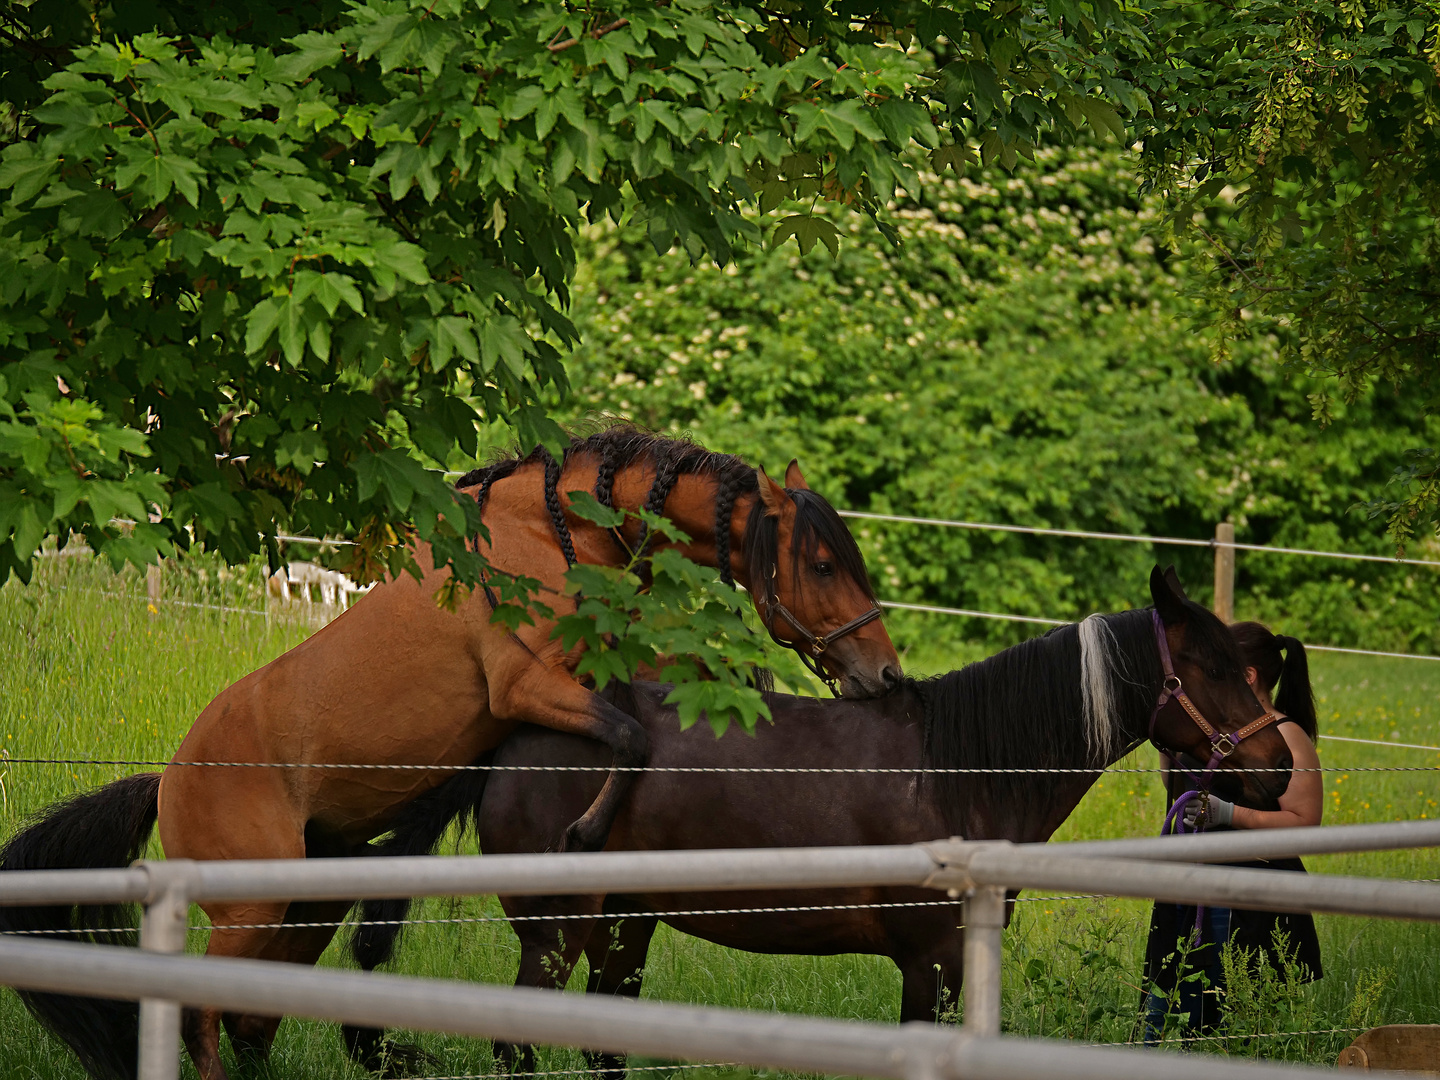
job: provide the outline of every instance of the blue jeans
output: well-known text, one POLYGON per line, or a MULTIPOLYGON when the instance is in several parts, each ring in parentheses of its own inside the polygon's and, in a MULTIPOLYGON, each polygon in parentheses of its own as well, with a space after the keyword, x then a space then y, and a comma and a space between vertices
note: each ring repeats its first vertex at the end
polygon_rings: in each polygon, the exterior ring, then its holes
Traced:
POLYGON ((1146 999, 1143 1038, 1146 1045, 1158 1045, 1164 1031, 1167 1016, 1183 1016, 1187 1033, 1197 1033, 1214 1028, 1221 1015, 1224 981, 1221 953, 1230 936, 1231 928, 1231 911, 1227 908, 1205 908, 1201 920, 1201 941, 1207 961, 1203 970, 1205 979, 1193 978, 1197 969, 1189 963, 1175 974, 1179 990, 1175 1013, 1170 1012, 1169 996, 1151 988, 1146 999))

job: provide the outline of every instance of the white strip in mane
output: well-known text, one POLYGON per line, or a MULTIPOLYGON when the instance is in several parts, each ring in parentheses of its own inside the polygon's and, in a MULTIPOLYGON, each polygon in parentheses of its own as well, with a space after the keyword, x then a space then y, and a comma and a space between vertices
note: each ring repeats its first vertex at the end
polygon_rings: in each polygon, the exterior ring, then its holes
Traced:
POLYGON ((1110 763, 1121 748, 1120 724, 1113 690, 1112 671, 1117 643, 1112 630, 1100 614, 1092 614, 1077 625, 1079 639, 1083 722, 1087 748, 1096 762, 1110 763))

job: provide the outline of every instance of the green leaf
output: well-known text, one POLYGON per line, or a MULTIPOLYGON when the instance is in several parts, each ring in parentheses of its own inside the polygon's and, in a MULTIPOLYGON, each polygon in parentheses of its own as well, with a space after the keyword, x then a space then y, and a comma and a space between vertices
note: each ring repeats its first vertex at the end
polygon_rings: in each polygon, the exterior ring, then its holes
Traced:
POLYGON ((958 174, 963 174, 968 164, 978 161, 976 155, 972 148, 960 141, 948 145, 940 146, 931 152, 930 161, 933 169, 938 173, 943 173, 947 167, 951 168, 958 174))
POLYGON ((394 509, 403 513, 410 505, 417 489, 423 486, 427 473, 420 464, 401 451, 386 448, 376 453, 363 455, 357 459, 354 466, 358 482, 357 494, 362 501, 367 501, 383 489, 394 509))
POLYGON ((781 219, 771 235, 771 247, 777 247, 792 235, 796 238, 802 255, 808 254, 817 241, 824 243, 834 256, 838 257, 839 247, 839 231, 830 221, 808 214, 797 214, 781 219))
POLYGON ((493 370, 497 362, 503 362, 514 376, 523 378, 526 367, 526 355, 530 347, 530 340, 519 321, 509 316, 491 317, 479 326, 479 341, 481 362, 487 370, 493 370))
POLYGON ((569 502, 567 511, 609 530, 620 527, 625 522, 625 511, 618 509, 604 506, 590 493, 580 490, 566 492, 569 502))
POLYGON ((252 309, 246 318, 245 348, 247 353, 252 355, 259 352, 267 343, 278 322, 280 313, 280 302, 274 297, 263 300, 252 309))
POLYGON ((1111 133, 1121 142, 1125 142, 1125 127, 1119 115, 1113 107, 1099 97, 1083 96, 1078 99, 1077 106, 1083 113, 1092 127, 1100 134, 1111 133))
POLYGON ((3 161, 0 165, 0 190, 9 189, 11 201, 17 205, 29 199, 45 187, 58 168, 60 163, 55 157, 39 155, 34 144, 26 140, 5 146, 3 161))
POLYGON ((298 367, 304 356, 307 332, 303 319, 303 304, 295 302, 293 298, 286 298, 280 305, 277 321, 278 337, 281 349, 289 365, 298 367))

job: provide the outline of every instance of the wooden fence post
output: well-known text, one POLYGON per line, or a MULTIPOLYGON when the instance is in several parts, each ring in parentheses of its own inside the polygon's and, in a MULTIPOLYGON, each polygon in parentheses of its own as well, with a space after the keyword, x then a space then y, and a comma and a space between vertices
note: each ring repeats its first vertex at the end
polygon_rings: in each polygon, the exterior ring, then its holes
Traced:
POLYGON ((146 569, 146 575, 147 595, 152 607, 158 603, 161 593, 161 567, 158 563, 150 565, 146 569))
POLYGON ((1213 611, 1226 625, 1234 621, 1234 591, 1235 567, 1234 527, 1231 522, 1217 523, 1215 530, 1214 599, 1213 611))

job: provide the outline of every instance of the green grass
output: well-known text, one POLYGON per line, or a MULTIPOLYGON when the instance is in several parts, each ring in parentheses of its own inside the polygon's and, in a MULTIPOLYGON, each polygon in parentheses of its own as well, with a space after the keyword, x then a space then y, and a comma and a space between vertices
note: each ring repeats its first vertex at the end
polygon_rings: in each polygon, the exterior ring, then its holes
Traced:
MULTIPOLYGON (((6 757, 71 757, 164 760, 198 713, 221 688, 302 640, 309 628, 298 620, 147 603, 143 576, 114 574, 85 559, 48 560, 33 585, 0 588, 0 834, 7 835, 30 813, 60 798, 137 770, 123 767, 7 764, 6 757)), ((1134 1039, 1140 960, 1149 906, 1138 902, 1096 899, 1023 902, 1006 936, 1005 1028, 1016 1033, 1060 1035, 1092 1042, 1134 1039)), ((898 1014, 899 977, 888 960, 866 956, 778 957, 736 953, 661 928, 651 949, 644 996, 654 999, 893 1022, 898 1014)), ((1427 925, 1322 916, 1320 926, 1327 976, 1269 1018, 1282 1026, 1333 1029, 1396 1022, 1440 1023, 1440 929, 1427 925)), ((1440 663, 1314 654, 1314 675, 1325 733, 1440 746, 1440 663)), ((503 921, 411 927, 396 971, 507 984, 513 979, 519 946, 503 921)), ((1348 771, 1326 776, 1327 823, 1394 820, 1440 814, 1438 774, 1348 771)), ((1144 835, 1155 832, 1165 807, 1154 774, 1115 774, 1099 783, 1059 833, 1059 840, 1144 835)), ((73 1059, 40 1032, 9 991, 0 991, 0 1080, 60 1080, 83 1076, 73 1059)), ((303 1080, 363 1076, 346 1064, 335 1025, 287 1019, 268 1073, 303 1080)), ((166 573, 165 599, 263 609, 263 579, 257 570, 231 574, 202 561, 166 573)), ((1326 857, 1309 860, 1315 871, 1407 878, 1440 878, 1434 851, 1326 857)), ((1322 760, 1350 767, 1440 765, 1438 753, 1321 741, 1322 760)), ((488 1044, 456 1037, 421 1035, 418 1040, 440 1060, 432 1075, 491 1072, 488 1044)), ((1335 1034, 1237 1042, 1234 1051, 1329 1062, 1351 1036, 1335 1034)), ((428 918, 499 916, 494 898, 427 901, 419 915, 428 918)), ((908 669, 935 672, 977 657, 977 649, 906 654, 908 669)), ((575 1067, 581 1060, 573 1051, 548 1049, 540 1053, 539 1069, 575 1067)), ((1154 754, 1141 751, 1122 765, 1148 768, 1154 754)), ((203 949, 204 933, 192 934, 192 949, 203 949)), ((571 987, 583 986, 583 964, 571 987)))

